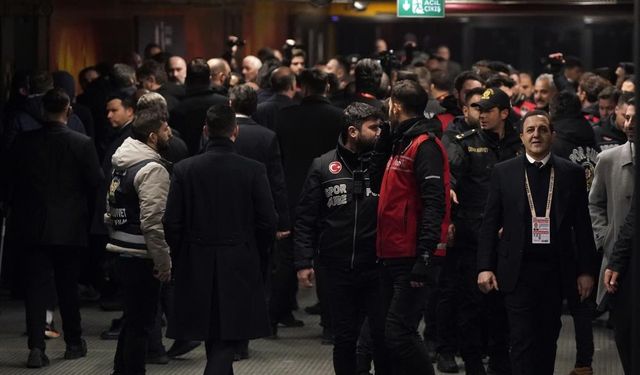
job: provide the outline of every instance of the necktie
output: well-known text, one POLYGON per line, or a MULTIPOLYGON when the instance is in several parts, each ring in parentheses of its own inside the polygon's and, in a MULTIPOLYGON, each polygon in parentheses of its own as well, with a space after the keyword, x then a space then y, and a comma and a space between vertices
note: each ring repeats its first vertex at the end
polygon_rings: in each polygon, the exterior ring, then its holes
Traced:
POLYGON ((543 163, 539 161, 536 161, 533 163, 535 167, 539 169, 542 168, 543 164, 543 163))

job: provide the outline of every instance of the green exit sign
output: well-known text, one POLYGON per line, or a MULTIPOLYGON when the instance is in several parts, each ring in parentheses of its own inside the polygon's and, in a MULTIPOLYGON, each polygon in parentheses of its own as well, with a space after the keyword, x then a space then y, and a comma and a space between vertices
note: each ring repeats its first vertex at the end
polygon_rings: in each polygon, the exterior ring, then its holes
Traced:
POLYGON ((437 18, 441 18, 445 17, 445 0, 397 0, 397 17, 414 17, 437 18))

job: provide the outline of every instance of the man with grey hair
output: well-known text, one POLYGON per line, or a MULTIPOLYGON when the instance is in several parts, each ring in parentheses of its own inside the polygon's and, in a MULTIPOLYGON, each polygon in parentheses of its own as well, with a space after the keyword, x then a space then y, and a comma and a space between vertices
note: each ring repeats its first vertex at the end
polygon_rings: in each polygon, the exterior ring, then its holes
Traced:
POLYGON ((262 63, 256 56, 251 55, 244 57, 242 64, 242 74, 245 80, 245 82, 251 84, 252 87, 257 90, 258 88, 256 81, 257 81, 258 73, 259 69, 262 67, 262 63))
POLYGON ((545 73, 538 76, 535 82, 534 89, 534 101, 537 109, 542 110, 548 113, 549 111, 549 105, 553 97, 557 94, 557 90, 554 83, 553 76, 550 74, 545 73))

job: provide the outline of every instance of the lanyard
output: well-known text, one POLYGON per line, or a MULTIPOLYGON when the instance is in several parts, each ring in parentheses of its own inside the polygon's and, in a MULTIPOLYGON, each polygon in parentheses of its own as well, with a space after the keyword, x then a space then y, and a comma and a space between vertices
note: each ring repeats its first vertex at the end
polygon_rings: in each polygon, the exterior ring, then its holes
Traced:
MULTIPOLYGON (((553 192, 555 176, 554 169, 555 168, 551 167, 551 171, 549 187, 546 206, 545 218, 550 218, 551 205, 553 196, 553 192)), ((525 185, 527 196, 532 218, 537 217, 535 208, 531 192, 527 171, 525 169, 525 185)))

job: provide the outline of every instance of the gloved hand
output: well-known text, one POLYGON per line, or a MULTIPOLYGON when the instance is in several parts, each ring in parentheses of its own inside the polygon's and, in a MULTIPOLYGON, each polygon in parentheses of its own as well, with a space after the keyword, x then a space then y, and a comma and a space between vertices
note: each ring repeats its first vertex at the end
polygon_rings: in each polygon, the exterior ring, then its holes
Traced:
POLYGON ((424 284, 424 286, 434 287, 438 284, 441 270, 442 269, 441 265, 433 263, 430 255, 426 254, 418 258, 411 271, 409 279, 411 282, 424 284))

